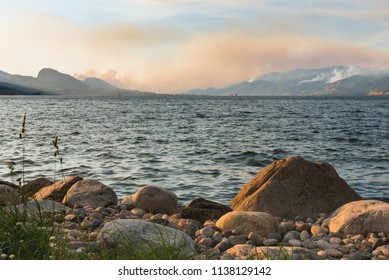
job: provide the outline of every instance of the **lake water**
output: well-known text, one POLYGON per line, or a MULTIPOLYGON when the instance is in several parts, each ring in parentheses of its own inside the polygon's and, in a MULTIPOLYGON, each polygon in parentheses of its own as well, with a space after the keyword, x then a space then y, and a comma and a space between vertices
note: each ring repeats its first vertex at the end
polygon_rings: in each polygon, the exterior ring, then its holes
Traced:
POLYGON ((245 183, 263 168, 275 160, 299 155, 310 161, 322 161, 330 163, 347 183, 365 198, 389 198, 389 97, 368 97, 362 98, 220 97, 167 96, 87 98, 61 97, 1 97, 0 98, 0 154, 1 178, 10 181, 18 176, 11 177, 7 165, 12 161, 16 172, 22 172, 23 142, 19 138, 23 113, 27 113, 25 148, 25 181, 41 176, 60 179, 60 165, 53 155, 54 149, 51 142, 57 134, 60 140, 59 148, 63 159, 63 171, 65 176, 77 174, 85 178, 96 179, 113 188, 120 197, 133 193, 140 187, 147 184, 164 187, 177 193, 181 206, 199 196, 222 203, 228 204, 245 183))

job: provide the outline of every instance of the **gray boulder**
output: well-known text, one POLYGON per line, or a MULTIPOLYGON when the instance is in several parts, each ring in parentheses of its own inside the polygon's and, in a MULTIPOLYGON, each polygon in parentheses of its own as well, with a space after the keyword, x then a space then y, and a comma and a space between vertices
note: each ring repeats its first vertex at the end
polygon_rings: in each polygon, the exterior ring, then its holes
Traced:
POLYGON ((112 248, 119 244, 129 243, 139 249, 150 250, 163 250, 167 248, 165 246, 172 247, 184 255, 195 255, 195 243, 191 238, 191 237, 181 231, 161 225, 142 220, 128 219, 119 219, 106 223, 100 231, 97 238, 99 240, 108 248, 112 248))
POLYGON ((176 195, 172 192, 168 190, 159 187, 151 186, 145 186, 136 192, 132 197, 132 201, 135 207, 136 208, 140 208, 146 211, 154 214, 161 213, 171 215, 178 213, 178 199, 176 195))
POLYGON ((86 179, 77 182, 69 189, 62 201, 63 204, 71 207, 78 206, 84 207, 85 206, 90 206, 93 208, 101 207, 105 207, 109 205, 113 205, 117 204, 118 199, 116 193, 112 189, 105 185, 95 180, 86 179))
POLYGON ((326 222, 328 224, 330 232, 333 234, 343 235, 352 234, 359 234, 378 233, 383 232, 389 234, 389 203, 375 200, 361 200, 359 201, 351 202, 337 209, 329 218, 326 222))
POLYGON ((238 234, 247 234, 247 235, 251 232, 256 232, 263 236, 267 236, 271 233, 278 232, 279 234, 280 230, 277 220, 271 215, 267 213, 261 212, 238 211, 234 211, 228 213, 224 215, 216 222, 216 226, 223 231, 231 231, 235 230, 238 234))
POLYGON ((71 209, 55 201, 47 199, 47 200, 36 201, 32 200, 25 203, 16 205, 16 208, 20 213, 25 212, 32 216, 39 216, 41 213, 46 212, 52 213, 57 212, 64 212, 71 209))
POLYGON ((233 210, 242 211, 258 211, 270 213, 274 216, 279 217, 293 218, 299 215, 310 217, 314 216, 320 213, 331 213, 339 207, 349 202, 362 199, 342 178, 340 178, 333 167, 327 163, 314 163, 307 161, 300 157, 288 157, 288 158, 274 162, 260 172, 246 184, 236 196, 232 200, 231 205, 233 210))

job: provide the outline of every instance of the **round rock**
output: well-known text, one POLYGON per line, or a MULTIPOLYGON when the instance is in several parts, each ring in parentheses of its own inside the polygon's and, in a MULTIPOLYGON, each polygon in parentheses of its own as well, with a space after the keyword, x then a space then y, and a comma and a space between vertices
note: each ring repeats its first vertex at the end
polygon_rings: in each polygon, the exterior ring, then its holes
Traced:
POLYGON ((146 211, 146 212, 150 212, 154 214, 161 213, 171 215, 178 213, 178 199, 176 195, 172 192, 168 190, 159 187, 151 186, 145 186, 136 192, 132 197, 133 203, 136 208, 140 208, 146 211))
POLYGON ((251 232, 256 232, 264 237, 273 232, 280 232, 280 229, 276 219, 271 215, 267 213, 261 212, 239 211, 234 211, 228 213, 224 215, 217 221, 216 226, 223 231, 232 231, 234 230, 239 233, 248 235, 251 232))

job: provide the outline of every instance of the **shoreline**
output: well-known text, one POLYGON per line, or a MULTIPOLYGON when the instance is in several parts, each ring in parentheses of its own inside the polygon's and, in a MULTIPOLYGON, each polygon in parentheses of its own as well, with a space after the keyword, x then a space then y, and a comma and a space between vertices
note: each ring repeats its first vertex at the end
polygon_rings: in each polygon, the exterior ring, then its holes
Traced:
MULTIPOLYGON (((205 260, 287 259, 342 260, 370 260, 389 259, 389 232, 375 232, 348 234, 331 233, 328 221, 332 213, 321 213, 312 217, 305 217, 300 215, 291 219, 276 217, 272 217, 276 222, 275 231, 270 230, 265 234, 259 231, 241 232, 238 226, 231 230, 223 230, 220 224, 222 217, 232 213, 242 212, 248 214, 262 212, 238 211, 228 210, 228 206, 202 199, 202 203, 207 202, 209 206, 209 211, 219 209, 221 217, 207 219, 201 222, 195 219, 183 218, 183 208, 178 209, 177 213, 167 214, 165 210, 157 213, 135 207, 133 201, 134 195, 129 198, 122 198, 120 203, 104 206, 92 207, 88 205, 69 207, 63 204, 46 199, 39 201, 30 198, 24 206, 16 206, 22 213, 26 206, 34 208, 38 204, 43 208, 53 213, 58 229, 58 238, 62 239, 60 243, 67 248, 69 254, 75 257, 86 254, 91 259, 95 259, 94 252, 89 249, 101 246, 104 247, 110 242, 117 246, 116 242, 109 239, 117 233, 111 232, 104 238, 105 226, 117 222, 124 223, 137 221, 139 226, 152 224, 165 229, 177 230, 191 239, 192 244, 187 255, 179 257, 184 259, 205 260)), ((124 230, 132 232, 137 230, 130 227, 124 230)), ((3 259, 10 258, 2 254, 3 259)))

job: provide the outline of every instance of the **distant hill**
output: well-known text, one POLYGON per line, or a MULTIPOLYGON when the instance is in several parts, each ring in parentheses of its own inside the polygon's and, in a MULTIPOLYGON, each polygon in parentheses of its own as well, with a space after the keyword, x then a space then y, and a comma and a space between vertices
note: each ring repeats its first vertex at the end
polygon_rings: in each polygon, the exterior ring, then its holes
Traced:
POLYGON ((101 89, 112 89, 110 90, 118 89, 117 87, 113 86, 107 82, 103 80, 93 77, 88 77, 83 81, 85 85, 86 85, 90 88, 101 89))
POLYGON ((38 72, 37 78, 29 76, 15 75, 0 71, 0 95, 18 95, 22 94, 27 95, 43 94, 68 95, 93 96, 115 95, 117 96, 124 95, 145 95, 156 94, 151 92, 145 92, 134 90, 121 89, 113 86, 107 82, 97 78, 93 77, 86 78, 83 82, 70 75, 62 73, 56 70, 48 68, 45 68, 38 72))
POLYGON ((297 69, 281 73, 277 72, 269 73, 252 80, 243 82, 219 89, 213 88, 192 90, 185 93, 187 94, 216 95, 227 95, 231 94, 261 96, 306 96, 329 95, 368 95, 374 92, 389 92, 389 71, 380 71, 375 69, 352 66, 335 66, 331 67, 308 69, 297 69))

